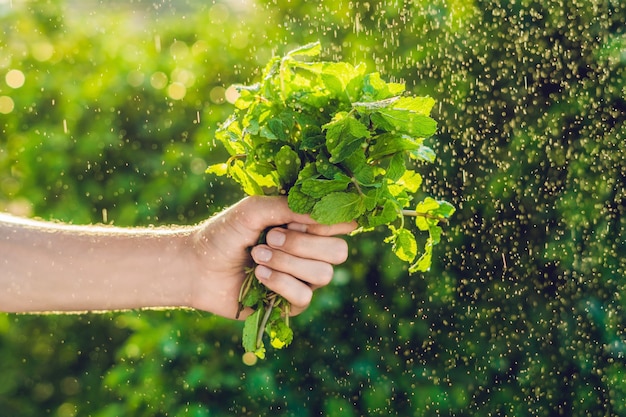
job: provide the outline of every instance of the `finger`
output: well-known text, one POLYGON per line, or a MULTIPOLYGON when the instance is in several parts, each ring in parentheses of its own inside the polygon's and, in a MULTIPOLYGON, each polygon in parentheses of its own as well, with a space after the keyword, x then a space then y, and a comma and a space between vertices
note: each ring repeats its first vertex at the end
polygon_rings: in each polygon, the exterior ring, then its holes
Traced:
POLYGON ((273 249, 266 245, 257 245, 252 249, 251 253, 254 260, 257 264, 266 266, 274 271, 285 273, 314 286, 322 286, 326 285, 332 280, 333 274, 333 269, 330 263, 313 259, 301 258, 277 249, 273 249))
POLYGON ((318 223, 307 214, 294 213, 289 207, 286 197, 278 196, 249 196, 240 201, 234 208, 237 220, 247 227, 252 230, 260 231, 272 226, 294 223, 298 223, 307 227, 307 232, 322 235, 331 235, 348 233, 354 230, 357 226, 356 222, 341 223, 332 225, 323 225, 318 223))
POLYGON ((278 249, 289 254, 300 258, 317 260, 329 263, 335 265, 345 262, 348 256, 348 245, 343 239, 330 236, 320 236, 282 228, 274 228, 269 231, 266 236, 266 242, 271 248, 278 249))
POLYGON ((258 265, 255 271, 257 278, 269 289, 284 297, 291 305, 290 315, 295 315, 305 310, 309 305, 312 299, 313 293, 313 288, 301 281, 286 273, 274 270, 263 265, 258 265))
POLYGON ((323 236, 327 236, 347 234, 353 232, 357 227, 357 223, 355 222, 332 224, 334 225, 314 224, 294 223, 287 224, 287 229, 323 236))
POLYGON ((315 224, 316 222, 308 215, 296 213, 289 209, 286 197, 264 196, 250 196, 242 200, 235 206, 237 211, 237 220, 247 227, 252 230, 261 231, 268 227, 286 224, 296 222, 303 224, 315 224))

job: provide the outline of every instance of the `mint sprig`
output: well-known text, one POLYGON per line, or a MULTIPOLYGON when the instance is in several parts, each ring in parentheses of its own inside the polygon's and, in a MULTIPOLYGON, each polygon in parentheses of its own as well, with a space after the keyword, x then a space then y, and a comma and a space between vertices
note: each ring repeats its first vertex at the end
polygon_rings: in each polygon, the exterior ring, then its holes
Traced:
MULTIPOLYGON (((248 195, 287 195, 289 207, 296 212, 310 214, 318 223, 331 224, 356 220, 362 232, 386 225, 390 234, 386 239, 399 259, 408 263, 409 273, 430 269, 433 246, 439 243, 442 232, 441 226, 456 210, 450 203, 429 197, 417 202, 414 195, 422 186, 422 176, 408 165, 410 161, 435 162, 435 153, 422 142, 435 133, 438 124, 429 115, 435 102, 432 98, 411 96, 406 93, 404 84, 383 81, 378 72, 368 73, 363 65, 318 60, 321 50, 320 42, 299 47, 282 57, 273 57, 263 71, 259 83, 247 86, 237 86, 240 95, 235 104, 235 111, 217 131, 216 137, 231 155, 226 162, 210 166, 206 172, 232 177, 248 195), (426 243, 420 249, 414 231, 427 233, 426 243)), ((251 269, 247 273, 239 300, 240 310, 247 306, 256 310, 244 323, 243 345, 246 352, 264 359, 266 351, 262 336, 268 333, 272 347, 281 348, 292 342, 293 334, 289 324, 289 303, 259 283, 251 269)))

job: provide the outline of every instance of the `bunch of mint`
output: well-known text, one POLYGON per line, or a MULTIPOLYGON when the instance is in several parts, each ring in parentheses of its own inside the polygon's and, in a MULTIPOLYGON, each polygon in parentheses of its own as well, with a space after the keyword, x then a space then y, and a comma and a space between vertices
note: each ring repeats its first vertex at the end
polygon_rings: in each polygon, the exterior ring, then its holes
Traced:
MULTIPOLYGON (((321 43, 312 43, 270 60, 262 74, 261 81, 250 86, 238 86, 239 96, 235 103, 235 113, 219 128, 216 137, 225 147, 231 156, 226 162, 210 166, 206 172, 233 177, 248 195, 287 195, 289 206, 294 212, 310 214, 319 223, 330 224, 356 220, 362 232, 385 224, 390 232, 386 239, 399 259, 409 263, 408 272, 427 271, 430 266, 433 246, 439 242, 442 231, 440 226, 455 210, 451 204, 428 197, 416 202, 413 196, 421 188, 422 176, 408 166, 410 161, 434 162, 435 153, 422 142, 436 132, 437 123, 429 115, 434 103, 431 97, 413 97, 405 94, 405 84, 385 82, 377 72, 367 74, 364 65, 354 66, 345 62, 330 62, 316 60, 321 51, 321 43), (419 250, 414 232, 407 227, 406 217, 411 217, 415 229, 428 233, 425 245, 419 250)), ((293 334, 289 324, 289 304, 254 279, 252 268, 248 273, 240 294, 240 311, 246 306, 256 310, 244 323, 243 345, 250 358, 251 352, 262 359, 265 355, 263 335, 268 333, 272 347, 281 348, 292 342, 293 334)))

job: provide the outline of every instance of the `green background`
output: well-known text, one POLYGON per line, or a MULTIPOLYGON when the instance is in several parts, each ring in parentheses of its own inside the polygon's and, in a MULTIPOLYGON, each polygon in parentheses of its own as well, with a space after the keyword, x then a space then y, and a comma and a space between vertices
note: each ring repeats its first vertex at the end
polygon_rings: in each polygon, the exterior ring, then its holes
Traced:
POLYGON ((233 111, 227 95, 230 84, 251 82, 271 56, 315 40, 323 41, 325 58, 365 63, 389 80, 404 81, 413 94, 434 96, 438 132, 429 142, 439 156, 436 164, 418 167, 425 176, 425 190, 458 206, 428 273, 409 277, 375 232, 349 239, 352 254, 331 285, 318 291, 309 310, 294 320, 296 342, 252 368, 241 364, 241 323, 194 311, 145 311, 61 316, 0 315, 0 417, 8 416, 447 416, 626 416, 626 253, 624 208, 626 204, 626 5, 618 0, 381 1, 299 0, 208 2, 84 2, 0 0, 0 101, 6 104, 0 115, 0 210, 80 224, 102 222, 123 226, 195 223, 243 197, 234 183, 203 174, 206 166, 226 156, 212 137, 217 126, 233 111), (16 89, 7 75, 12 69, 22 72, 26 81, 16 89))

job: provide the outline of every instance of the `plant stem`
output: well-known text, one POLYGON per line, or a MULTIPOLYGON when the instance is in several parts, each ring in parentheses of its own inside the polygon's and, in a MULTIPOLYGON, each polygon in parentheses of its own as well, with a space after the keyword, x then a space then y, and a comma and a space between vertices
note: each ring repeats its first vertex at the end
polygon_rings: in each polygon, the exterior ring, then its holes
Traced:
POLYGON ((268 306, 265 311, 264 315, 258 330, 257 337, 257 341, 256 345, 258 349, 258 347, 262 346, 262 342, 264 331, 274 306, 276 299, 277 294, 273 293, 267 298, 270 298, 270 302, 268 306))
POLYGON ((444 218, 443 218, 426 213, 419 213, 414 210, 410 210, 404 209, 402 211, 403 216, 419 217, 423 217, 428 219, 437 220, 441 223, 448 224, 448 220, 444 218))
POLYGON ((246 271, 246 276, 244 280, 240 289, 238 300, 238 309, 236 314, 235 319, 239 319, 240 314, 244 307, 243 301, 249 290, 252 284, 254 276, 254 269, 250 267, 250 269, 246 271))

